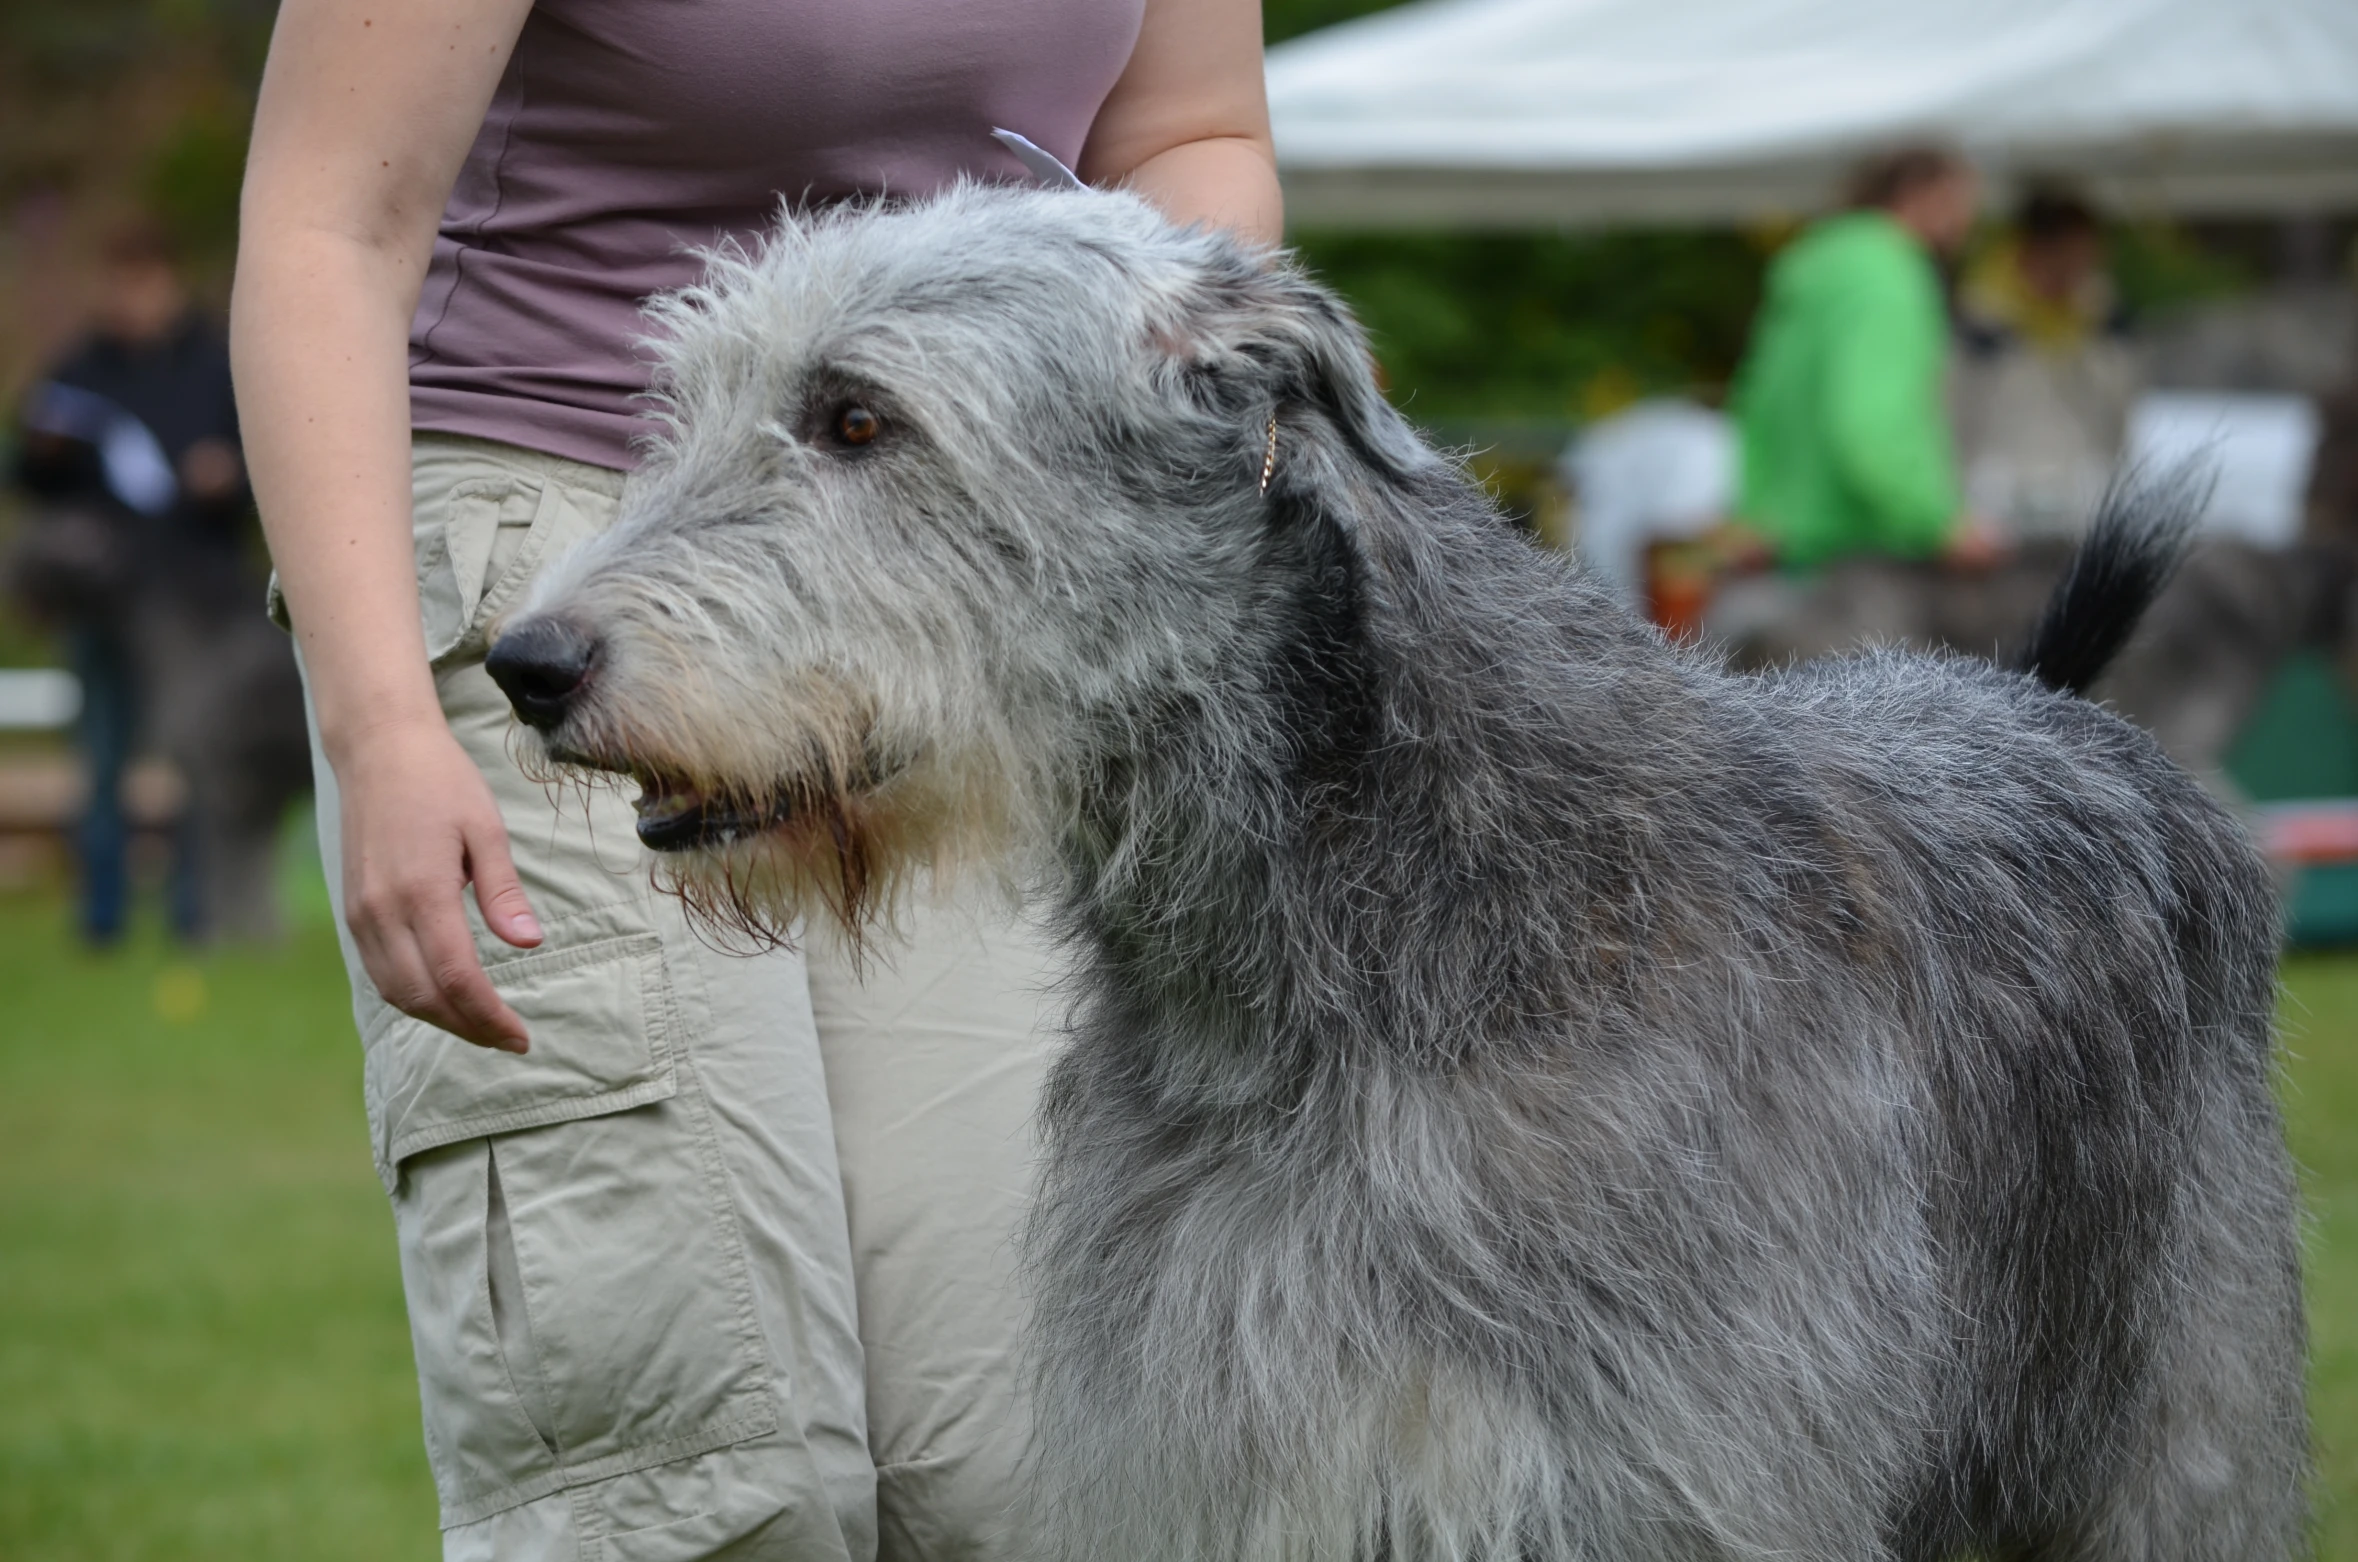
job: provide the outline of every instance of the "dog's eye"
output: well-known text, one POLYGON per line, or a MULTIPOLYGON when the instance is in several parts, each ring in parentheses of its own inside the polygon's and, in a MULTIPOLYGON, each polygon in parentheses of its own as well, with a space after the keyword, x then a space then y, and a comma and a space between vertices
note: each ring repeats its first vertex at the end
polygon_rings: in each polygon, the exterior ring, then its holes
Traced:
POLYGON ((883 428, 882 420, 869 408, 855 404, 848 404, 838 410, 834 418, 833 431, 839 442, 849 446, 864 446, 875 440, 883 428))

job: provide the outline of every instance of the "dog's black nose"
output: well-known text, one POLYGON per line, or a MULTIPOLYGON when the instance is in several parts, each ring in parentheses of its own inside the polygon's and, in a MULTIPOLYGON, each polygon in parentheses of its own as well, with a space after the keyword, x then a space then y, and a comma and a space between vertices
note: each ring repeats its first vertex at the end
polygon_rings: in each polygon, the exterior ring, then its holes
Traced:
POLYGON ((557 725, 586 681, 597 656, 598 644, 590 635, 556 617, 531 617, 500 634, 488 652, 485 669, 507 697, 520 720, 544 731, 557 725))

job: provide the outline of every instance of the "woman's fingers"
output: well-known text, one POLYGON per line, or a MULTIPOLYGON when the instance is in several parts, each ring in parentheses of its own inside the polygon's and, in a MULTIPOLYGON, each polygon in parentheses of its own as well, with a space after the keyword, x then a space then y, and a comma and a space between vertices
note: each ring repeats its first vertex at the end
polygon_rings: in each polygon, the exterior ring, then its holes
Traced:
POLYGON ((494 813, 488 823, 476 824, 465 833, 466 870, 487 927, 502 940, 516 947, 535 947, 542 941, 543 934, 515 869, 504 826, 494 813))
POLYGON ((527 1050, 527 1031, 520 1017, 501 999, 483 969, 454 895, 443 912, 421 898, 402 911, 362 912, 351 919, 366 971, 381 996, 397 1009, 477 1045, 519 1053, 527 1050))
POLYGON ((500 997, 484 970, 459 901, 455 895, 421 909, 412 926, 420 956, 431 979, 433 1003, 437 1013, 421 1016, 472 1043, 520 1054, 528 1049, 528 1031, 520 1016, 500 997))

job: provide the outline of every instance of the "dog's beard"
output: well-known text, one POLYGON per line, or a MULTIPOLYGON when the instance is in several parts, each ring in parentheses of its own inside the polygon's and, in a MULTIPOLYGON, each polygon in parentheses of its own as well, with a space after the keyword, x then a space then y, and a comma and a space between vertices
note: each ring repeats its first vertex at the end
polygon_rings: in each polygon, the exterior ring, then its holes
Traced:
POLYGON ((799 925, 821 916, 836 923, 856 966, 877 934, 898 935, 911 897, 923 890, 942 893, 953 883, 978 874, 1010 889, 1024 872, 1008 794, 942 764, 919 761, 875 787, 804 788, 765 827, 656 857, 656 883, 683 901, 701 932, 724 948, 755 950, 794 946, 799 925))
POLYGON ((931 756, 901 763, 881 777, 834 768, 759 787, 719 780, 686 781, 679 770, 650 762, 556 758, 535 744, 518 759, 545 784, 601 789, 638 785, 638 834, 651 853, 654 884, 682 901, 701 936, 719 948, 743 954, 797 946, 800 926, 817 917, 835 922, 856 962, 876 933, 896 930, 911 893, 920 884, 939 886, 982 867, 1013 881, 1014 811, 1004 790, 931 756))
MULTIPOLYGON (((691 806, 706 818, 726 821, 687 846, 659 853, 654 869, 657 886, 679 897, 701 930, 727 947, 754 950, 792 946, 795 927, 808 916, 825 915, 837 923, 856 952, 877 922, 890 919, 896 870, 888 860, 891 838, 901 832, 894 809, 876 804, 873 794, 833 784, 795 787, 784 797, 723 803, 704 797, 691 806)), ((642 812, 641 836, 647 837, 647 814, 642 812)))

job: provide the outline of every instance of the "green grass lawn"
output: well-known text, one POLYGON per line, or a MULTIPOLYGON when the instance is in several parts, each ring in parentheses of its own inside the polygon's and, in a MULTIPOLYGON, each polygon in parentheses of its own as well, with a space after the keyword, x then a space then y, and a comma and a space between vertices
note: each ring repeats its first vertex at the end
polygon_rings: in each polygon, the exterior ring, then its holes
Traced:
MULTIPOLYGON (((0 900, 0 1558, 10 1562, 354 1562, 435 1557, 434 1497, 424 1462, 388 1214, 365 1151, 355 1046, 333 937, 315 914, 283 951, 183 961, 153 943, 101 960, 76 951, 53 899, 0 900)), ((2358 1562, 2358 958, 2308 958, 2287 969, 2288 1103, 2316 1217, 2311 1257, 2322 1559, 2358 1562)))
POLYGON ((435 1499, 425 1461, 389 1211, 366 1152, 356 1041, 332 930, 315 915, 282 951, 183 961, 153 942, 104 959, 79 952, 53 899, 0 901, 0 1557, 15 1562, 428 1560, 438 1555, 435 1499))
POLYGON ((2317 1433, 2319 1562, 2358 1562, 2358 955, 2296 957, 2286 966, 2283 1023, 2287 1055, 2286 1105, 2294 1148, 2303 1170, 2312 1217, 2308 1254, 2312 1371, 2312 1409, 2317 1433))

